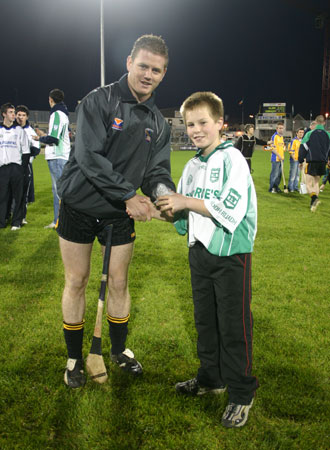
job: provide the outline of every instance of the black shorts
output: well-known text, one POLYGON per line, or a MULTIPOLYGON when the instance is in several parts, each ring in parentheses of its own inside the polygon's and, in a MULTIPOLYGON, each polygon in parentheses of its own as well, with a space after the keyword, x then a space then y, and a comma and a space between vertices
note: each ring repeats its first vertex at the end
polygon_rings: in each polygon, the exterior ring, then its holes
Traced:
POLYGON ((326 162, 309 162, 307 168, 307 174, 311 175, 312 176, 321 176, 325 174, 326 168, 326 162))
POLYGON ((128 217, 109 219, 97 219, 84 213, 75 210, 61 201, 59 213, 59 218, 56 226, 56 230, 59 236, 67 241, 84 244, 93 243, 96 236, 101 245, 105 245, 106 241, 106 234, 105 227, 110 224, 113 224, 112 241, 112 246, 122 245, 133 242, 135 238, 134 220, 128 217))

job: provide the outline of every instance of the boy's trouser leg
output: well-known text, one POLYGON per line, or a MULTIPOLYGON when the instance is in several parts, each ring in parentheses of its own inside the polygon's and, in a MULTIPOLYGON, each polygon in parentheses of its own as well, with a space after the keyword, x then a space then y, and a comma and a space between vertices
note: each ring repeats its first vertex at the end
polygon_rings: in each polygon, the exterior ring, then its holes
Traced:
POLYGON ((278 180, 280 169, 280 163, 275 161, 274 161, 270 164, 272 164, 272 167, 270 175, 270 185, 269 190, 270 192, 273 188, 277 189, 279 184, 278 180))
POLYGON ((6 225, 7 206, 8 202, 9 182, 9 170, 8 165, 4 165, 0 167, 0 228, 4 228, 6 225))
POLYGON ((12 195, 15 201, 15 204, 12 217, 12 223, 11 221, 12 226, 17 226, 17 227, 21 226, 22 221, 23 217, 23 191, 24 175, 22 166, 16 164, 12 164, 11 171, 10 181, 11 185, 12 195))
MULTIPOLYGON (((236 255, 228 257, 218 257, 210 253, 198 243, 190 251, 189 255, 192 277, 193 295, 194 299, 196 328, 198 333, 198 354, 201 361, 201 368, 198 375, 205 379, 207 374, 216 374, 215 366, 219 372, 218 378, 228 385, 229 401, 241 404, 249 404, 258 385, 257 379, 251 375, 252 365, 252 331, 253 321, 250 309, 251 293, 251 254, 236 255), (207 291, 203 288, 203 284, 213 284, 213 301, 208 301, 207 291)), ((210 295, 212 290, 209 288, 210 295)))
POLYGON ((198 333, 197 344, 197 351, 201 366, 198 371, 197 378, 200 384, 211 387, 218 387, 224 384, 220 371, 220 347, 218 326, 216 304, 213 283, 210 272, 206 269, 204 263, 200 260, 203 258, 207 260, 208 252, 201 244, 197 243, 196 245, 189 249, 189 258, 191 273, 191 279, 194 307, 194 311, 195 325, 198 333))
POLYGON ((252 369, 253 317, 250 307, 251 299, 251 254, 243 254, 220 258, 221 263, 218 272, 214 274, 215 289, 218 306, 218 316, 221 348, 220 353, 220 364, 222 376, 228 387, 229 401, 234 403, 243 404, 249 404, 253 397, 258 385, 257 378, 251 375, 252 369))

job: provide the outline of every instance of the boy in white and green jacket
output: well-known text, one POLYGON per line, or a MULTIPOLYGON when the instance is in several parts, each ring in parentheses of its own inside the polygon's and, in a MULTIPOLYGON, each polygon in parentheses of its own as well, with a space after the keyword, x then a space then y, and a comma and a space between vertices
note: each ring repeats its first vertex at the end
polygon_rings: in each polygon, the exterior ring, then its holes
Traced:
MULTIPOLYGON (((181 110, 187 129, 188 136, 199 149, 195 157, 186 164, 178 186, 178 192, 158 197, 157 206, 162 214, 172 215, 176 229, 181 235, 188 234, 189 258, 193 296, 195 322, 198 335, 197 349, 200 362, 200 366, 196 378, 176 384, 176 390, 181 394, 200 395, 210 392, 221 393, 228 389, 229 403, 222 417, 222 424, 226 427, 239 427, 245 425, 258 383, 256 377, 252 376, 252 334, 253 320, 250 308, 251 296, 251 258, 257 227, 257 205, 255 189, 246 160, 242 155, 230 142, 220 143, 220 131, 223 125, 224 114, 222 101, 215 94, 208 92, 198 92, 187 98, 183 104, 181 110)), ((155 211, 154 217, 160 218, 155 211)))

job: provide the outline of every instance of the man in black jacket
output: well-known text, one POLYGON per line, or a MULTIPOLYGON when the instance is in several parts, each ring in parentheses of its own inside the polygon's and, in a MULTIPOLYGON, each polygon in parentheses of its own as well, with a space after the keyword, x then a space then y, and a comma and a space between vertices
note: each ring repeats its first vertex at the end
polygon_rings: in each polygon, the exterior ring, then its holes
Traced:
POLYGON ((251 161, 253 154, 255 145, 265 145, 268 143, 262 140, 255 137, 254 134, 255 129, 253 124, 248 124, 244 126, 245 133, 239 137, 235 145, 235 147, 239 149, 242 153, 246 160, 251 173, 252 171, 251 165, 251 161))
POLYGON ((313 129, 307 132, 303 138, 300 146, 298 159, 301 166, 306 159, 306 181, 307 191, 311 197, 310 210, 314 213, 320 202, 318 198, 320 177, 325 174, 327 161, 328 161, 330 149, 330 134, 325 129, 325 119, 323 115, 320 115, 315 118, 316 125, 313 129))
POLYGON ((153 92, 164 78, 168 62, 168 50, 162 38, 151 35, 144 35, 137 40, 127 60, 128 73, 117 82, 94 90, 83 99, 77 108, 77 127, 75 144, 57 187, 61 200, 57 231, 60 237, 60 246, 65 269, 65 285, 62 301, 64 335, 68 351, 68 360, 64 378, 66 384, 73 388, 81 386, 86 382, 83 370, 82 350, 85 304, 85 289, 89 275, 91 250, 95 236, 104 247, 106 238, 105 226, 113 223, 112 246, 108 281, 109 293, 107 304, 107 317, 111 342, 111 360, 116 363, 124 370, 134 375, 142 374, 142 366, 135 358, 133 352, 126 347, 127 326, 130 313, 130 300, 127 275, 133 251, 133 243, 135 238, 134 221, 130 216, 143 221, 150 220, 151 216, 148 204, 135 192, 140 188, 147 197, 153 198, 159 184, 165 185, 168 190, 176 190, 170 175, 170 129, 156 106, 153 92))

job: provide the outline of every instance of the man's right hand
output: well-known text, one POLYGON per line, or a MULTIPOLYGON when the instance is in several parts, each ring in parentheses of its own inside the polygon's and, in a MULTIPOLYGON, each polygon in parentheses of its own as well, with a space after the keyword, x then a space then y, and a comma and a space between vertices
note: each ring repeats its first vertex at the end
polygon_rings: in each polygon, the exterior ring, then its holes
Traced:
POLYGON ((138 221, 150 221, 152 217, 150 205, 146 198, 142 196, 136 195, 135 196, 125 201, 126 205, 126 211, 131 218, 138 221))

